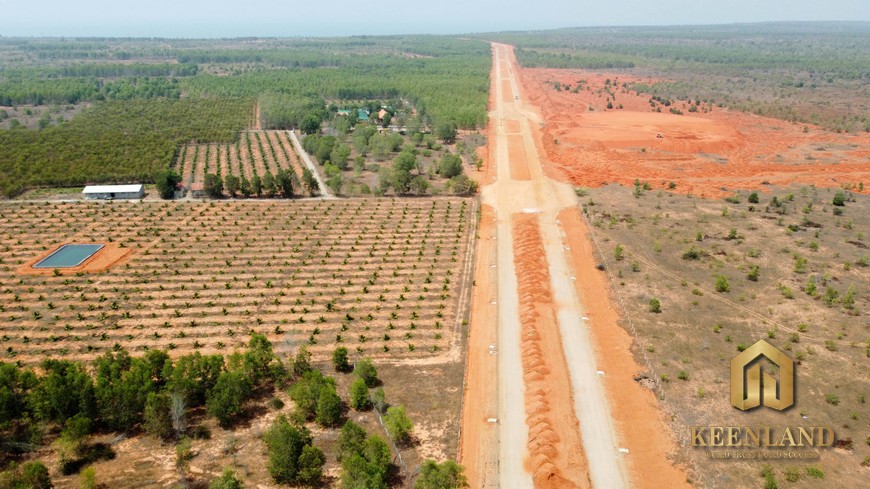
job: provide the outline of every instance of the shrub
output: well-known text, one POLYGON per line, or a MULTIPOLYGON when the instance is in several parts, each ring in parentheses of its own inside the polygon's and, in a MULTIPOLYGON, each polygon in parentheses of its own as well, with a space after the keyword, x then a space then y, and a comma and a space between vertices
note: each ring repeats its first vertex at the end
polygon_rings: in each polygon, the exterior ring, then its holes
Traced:
POLYGON ((825 399, 828 404, 834 405, 838 405, 839 403, 839 399, 837 395, 835 394, 827 394, 825 399))
POLYGON ((405 443, 409 441, 413 425, 406 413, 404 407, 400 406, 392 406, 387 409, 387 413, 384 417, 384 421, 387 431, 394 440, 398 443, 405 443))
POLYGON ((347 348, 343 347, 338 347, 333 351, 332 360, 333 365, 336 371, 341 372, 346 372, 351 370, 351 366, 348 361, 348 352, 347 348))
POLYGON ((90 466, 82 470, 79 477, 79 489, 95 489, 98 487, 96 481, 96 474, 95 469, 91 466, 90 466))
POLYGON ((842 191, 838 191, 835 195, 831 203, 835 206, 841 207, 845 206, 845 202, 846 198, 845 193, 842 191))
POLYGON ((620 261, 623 259, 624 255, 624 248, 619 244, 618 243, 614 249, 614 256, 615 260, 620 261))
POLYGON ((682 258, 685 260, 698 260, 707 254, 703 250, 699 250, 693 247, 691 247, 683 253, 682 258))
POLYGON ((53 485, 49 476, 48 470, 42 462, 38 461, 24 463, 20 467, 13 462, 7 471, 0 472, 0 483, 4 488, 17 489, 51 489, 53 485))
POLYGON ((795 467, 788 467, 785 471, 785 477, 788 482, 797 482, 800 478, 800 474, 799 470, 795 467))
POLYGON ((681 370, 678 374, 678 379, 683 380, 688 380, 689 376, 688 372, 684 371, 686 370, 681 370))
POLYGON ((468 483, 464 473, 464 468, 450 459, 439 464, 432 460, 425 460, 420 468, 420 475, 414 485, 414 489, 458 489, 468 487, 468 483))
POLYGON ((824 479, 824 472, 820 469, 816 467, 811 466, 806 468, 807 475, 814 478, 819 479, 824 479))
POLYGON ((749 194, 748 198, 748 202, 754 204, 760 203, 759 202, 759 197, 757 192, 753 192, 749 194))
POLYGON ((649 308, 650 312, 655 313, 660 313, 661 311, 661 305, 660 301, 656 298, 652 298, 649 302, 649 308))
POLYGON ((244 484, 236 477, 234 472, 228 467, 224 469, 224 470, 221 476, 211 480, 209 484, 209 489, 244 489, 244 484))
POLYGON ((749 272, 747 274, 747 279, 751 281, 757 282, 759 277, 759 266, 755 265, 751 265, 750 268, 749 272))
POLYGON ((718 275, 716 279, 715 288, 717 292, 722 292, 722 293, 730 291, 730 286, 726 276, 722 275, 718 275))

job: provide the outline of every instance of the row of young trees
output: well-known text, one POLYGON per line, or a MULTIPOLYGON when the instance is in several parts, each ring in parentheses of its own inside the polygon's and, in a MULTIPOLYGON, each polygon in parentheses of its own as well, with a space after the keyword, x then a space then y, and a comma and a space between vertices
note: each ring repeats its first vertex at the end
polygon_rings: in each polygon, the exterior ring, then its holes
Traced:
POLYGON ((235 198, 239 195, 246 197, 276 197, 291 198, 302 191, 310 195, 316 195, 318 188, 316 180, 309 170, 304 168, 301 181, 294 171, 287 169, 280 169, 275 176, 270 171, 266 172, 262 178, 258 175, 254 175, 250 180, 244 175, 240 177, 230 174, 225 175, 222 180, 218 175, 209 173, 205 175, 204 190, 210 198, 222 198, 225 192, 231 197, 235 198))

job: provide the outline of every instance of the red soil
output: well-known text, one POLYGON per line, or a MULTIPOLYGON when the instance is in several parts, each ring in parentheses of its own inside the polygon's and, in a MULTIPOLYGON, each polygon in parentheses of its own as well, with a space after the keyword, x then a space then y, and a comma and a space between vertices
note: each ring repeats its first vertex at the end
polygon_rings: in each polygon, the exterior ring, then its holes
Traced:
POLYGON ((530 175, 525 148, 522 136, 518 134, 516 135, 507 135, 510 166, 511 179, 515 180, 530 180, 530 175))
POLYGON ((678 191, 711 197, 731 194, 736 189, 758 189, 765 185, 814 184, 821 187, 853 186, 870 180, 870 134, 838 134, 818 128, 729 110, 702 103, 696 113, 690 113, 687 102, 678 101, 656 113, 650 105, 650 98, 621 87, 623 83, 653 81, 618 75, 604 75, 572 70, 524 69, 520 72, 525 94, 539 108, 545 123, 541 136, 543 153, 549 161, 545 171, 549 176, 578 185, 594 187, 609 183, 632 185, 637 178, 656 187, 676 182, 678 191), (578 93, 553 88, 555 81, 575 86, 580 79, 587 82, 578 93), (613 110, 605 108, 610 97, 605 81, 616 80, 611 86, 613 110), (684 115, 669 114, 671 107, 680 110, 684 115))
POLYGON ((458 459, 465 468, 470 487, 480 488, 488 487, 493 483, 486 478, 494 476, 497 485, 498 471, 493 469, 498 464, 498 450, 494 449, 498 439, 498 425, 486 421, 498 417, 496 359, 490 352, 489 346, 497 343, 496 323, 490 318, 497 317, 496 307, 490 302, 495 295, 495 272, 489 265, 495 261, 496 242, 493 237, 495 230, 495 217, 492 207, 482 204, 478 234, 477 249, 472 296, 470 323, 468 330, 467 360, 462 417, 462 427, 458 459))
POLYGON ((585 308, 593 338, 597 363, 603 371, 607 372, 604 382, 610 405, 622 445, 630 450, 625 459, 631 479, 631 487, 642 489, 666 489, 689 488, 684 471, 674 466, 668 457, 676 451, 676 444, 670 436, 653 392, 640 386, 633 377, 644 369, 635 362, 631 352, 632 337, 618 325, 619 317, 608 295, 609 286, 605 275, 596 269, 595 256, 588 229, 577 207, 562 210, 557 217, 565 234, 565 244, 570 250, 571 267, 578 276, 585 279, 574 281, 577 292, 585 308), (655 477, 645 477, 653 468, 655 477))
POLYGON ((574 413, 572 391, 557 322, 544 248, 536 215, 517 214, 513 216, 515 264, 518 283, 521 330, 521 349, 525 388, 526 422, 529 428, 527 469, 531 472, 536 488, 566 489, 591 487, 586 456, 583 451, 578 421, 574 413))

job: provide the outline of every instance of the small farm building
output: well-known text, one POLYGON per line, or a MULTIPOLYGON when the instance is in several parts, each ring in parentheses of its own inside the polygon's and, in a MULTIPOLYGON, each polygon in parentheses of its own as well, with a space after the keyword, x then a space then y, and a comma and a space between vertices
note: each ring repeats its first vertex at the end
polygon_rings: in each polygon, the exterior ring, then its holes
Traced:
POLYGON ((133 184, 131 185, 102 185, 86 186, 83 191, 85 198, 90 200, 107 199, 140 199, 144 198, 144 185, 140 184, 133 184))

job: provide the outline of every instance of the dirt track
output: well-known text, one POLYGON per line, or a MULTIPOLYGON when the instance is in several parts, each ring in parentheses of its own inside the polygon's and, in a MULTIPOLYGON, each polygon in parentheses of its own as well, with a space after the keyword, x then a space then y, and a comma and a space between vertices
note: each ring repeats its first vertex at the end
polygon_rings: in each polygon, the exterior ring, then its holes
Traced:
MULTIPOLYGON (((469 347, 469 375, 466 395, 461 460, 467 467, 471 487, 495 487, 495 478, 501 487, 629 487, 629 477, 602 380, 597 373, 593 345, 574 284, 578 276, 572 269, 557 216, 564 209, 578 209, 572 187, 545 177, 534 138, 541 120, 533 109, 523 103, 511 49, 495 44, 487 173, 482 179, 486 183, 494 169, 498 180, 483 188, 483 202, 494 209, 497 255, 492 265, 479 260, 477 280, 497 280, 493 299, 484 296, 495 289, 482 281, 475 292, 469 347), (498 433, 468 423, 487 423, 482 410, 468 407, 477 402, 491 407, 492 401, 482 389, 497 384, 498 433), (497 338, 497 368, 493 368, 492 343, 484 350, 483 338, 497 338), (492 438, 498 438, 498 465, 491 464, 492 438), (480 274, 480 267, 496 267, 496 273, 480 274)), ((482 241, 481 248, 493 249, 492 242, 482 241)), ((485 222, 480 233, 489 227, 485 222)))

